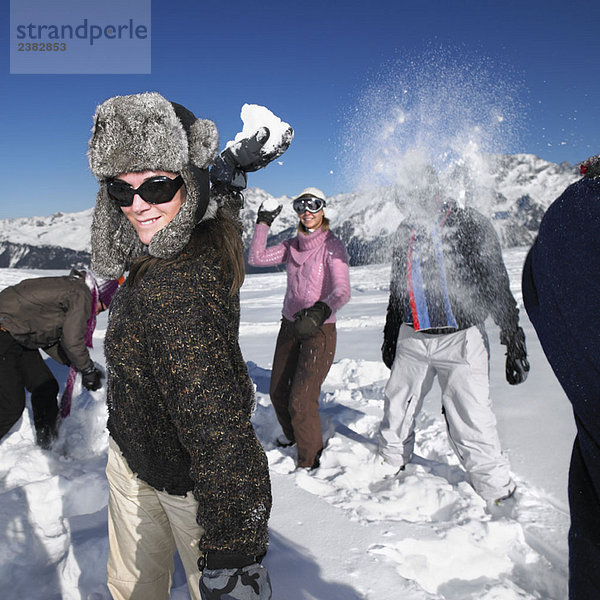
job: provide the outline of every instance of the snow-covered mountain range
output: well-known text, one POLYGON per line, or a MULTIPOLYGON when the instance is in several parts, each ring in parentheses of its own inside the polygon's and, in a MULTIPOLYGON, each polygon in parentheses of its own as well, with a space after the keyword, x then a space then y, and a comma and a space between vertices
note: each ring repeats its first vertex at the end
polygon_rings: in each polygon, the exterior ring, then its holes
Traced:
MULTIPOLYGON (((579 178, 576 168, 566 163, 558 164, 549 162, 530 154, 490 155, 486 160, 488 174, 478 182, 475 195, 479 198, 476 207, 492 218, 505 247, 526 246, 532 242, 544 212, 553 200, 569 185, 579 178)), ((64 269, 88 264, 90 247, 90 228, 93 208, 77 213, 58 213, 45 217, 31 217, 0 220, 0 267, 64 269)), ((397 189, 380 188, 337 195, 328 199, 327 214, 331 221, 332 228, 346 243, 352 264, 357 265, 385 261, 389 256, 388 236, 392 234, 403 217, 402 204, 398 199, 397 189)), ((250 187, 245 193, 245 205, 242 215, 245 245, 249 245, 258 208, 263 201, 271 197, 266 191, 250 187)), ((276 198, 285 207, 271 228, 271 242, 291 236, 297 224, 297 218, 291 207, 291 197, 276 198)))

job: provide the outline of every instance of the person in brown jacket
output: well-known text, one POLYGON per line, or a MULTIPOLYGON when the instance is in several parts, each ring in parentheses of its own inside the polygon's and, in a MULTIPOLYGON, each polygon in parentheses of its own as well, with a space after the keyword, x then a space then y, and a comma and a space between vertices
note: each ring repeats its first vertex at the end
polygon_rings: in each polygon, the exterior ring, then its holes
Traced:
POLYGON ((219 154, 217 125, 155 92, 108 98, 96 110, 88 154, 90 168, 99 184, 91 231, 93 271, 107 278, 128 274, 112 305, 105 337, 109 446, 106 472, 109 486, 107 584, 113 600, 167 600, 170 596, 176 553, 185 570, 190 598, 197 600, 270 600, 272 596, 269 574, 262 562, 268 548, 268 522, 272 501, 267 458, 251 422, 255 392, 239 344, 239 290, 244 277, 240 215, 247 173, 260 169, 283 153, 292 139, 291 127, 278 136, 262 126, 249 137, 244 133, 219 154))
POLYGON ((40 354, 40 348, 58 362, 69 366, 82 374, 82 385, 89 390, 100 389, 102 374, 90 357, 89 350, 97 314, 108 307, 118 285, 116 281, 96 279, 91 273, 72 270, 69 275, 27 279, 0 292, 0 440, 5 436, 22 415, 25 407, 25 388, 30 392, 37 444, 48 449, 57 434, 58 407, 57 403, 58 383, 40 354))

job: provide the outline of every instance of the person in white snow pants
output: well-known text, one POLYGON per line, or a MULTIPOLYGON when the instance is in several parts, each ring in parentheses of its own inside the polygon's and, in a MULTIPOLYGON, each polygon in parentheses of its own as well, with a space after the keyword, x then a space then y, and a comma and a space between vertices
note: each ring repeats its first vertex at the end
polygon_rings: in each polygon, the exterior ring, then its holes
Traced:
POLYGON ((446 422, 451 446, 465 469, 476 492, 485 500, 496 501, 511 496, 515 489, 508 461, 502 453, 489 392, 489 345, 483 323, 490 314, 500 329, 500 341, 507 346, 506 377, 510 384, 523 383, 529 369, 526 354, 524 334, 518 323, 518 310, 511 292, 498 238, 489 220, 473 209, 460 207, 444 198, 435 174, 429 172, 430 179, 421 191, 410 199, 409 214, 396 231, 389 300, 382 350, 383 361, 392 370, 384 392, 384 414, 378 434, 379 453, 387 464, 400 469, 412 460, 415 443, 415 420, 437 375, 442 393, 442 409, 446 422))
POLYGON ((397 359, 393 364, 389 380, 384 391, 384 416, 379 433, 381 453, 390 464, 400 467, 410 462, 413 454, 415 439, 415 420, 420 411, 425 397, 431 389, 436 375, 442 391, 442 405, 451 445, 464 468, 470 473, 472 485, 484 499, 496 499, 505 489, 508 494, 513 486, 509 471, 509 464, 502 453, 489 392, 487 335, 476 326, 449 334, 420 334, 408 325, 402 324, 397 344, 397 359))

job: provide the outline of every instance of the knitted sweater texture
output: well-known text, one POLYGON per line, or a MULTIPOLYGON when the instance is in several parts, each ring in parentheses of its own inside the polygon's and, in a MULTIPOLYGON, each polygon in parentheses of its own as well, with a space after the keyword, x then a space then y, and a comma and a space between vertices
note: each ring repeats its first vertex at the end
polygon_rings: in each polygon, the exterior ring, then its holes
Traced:
POLYGON ((331 308, 332 314, 324 323, 332 323, 336 321, 336 313, 350 298, 349 270, 347 253, 342 243, 331 231, 321 229, 308 235, 300 235, 270 247, 266 246, 269 227, 262 222, 256 225, 250 249, 248 261, 252 266, 270 266, 282 263, 286 263, 287 279, 287 288, 282 311, 283 316, 290 321, 294 321, 294 314, 300 310, 311 306, 319 300, 325 303, 331 308))
POLYGON ((108 373, 108 428, 131 468, 141 479, 155 488, 176 495, 183 495, 192 489, 199 503, 198 522, 206 531, 200 543, 200 550, 260 554, 266 551, 268 540, 267 524, 271 506, 270 483, 266 458, 250 420, 254 399, 253 387, 238 344, 239 297, 229 295, 230 280, 223 272, 216 252, 208 246, 202 256, 187 256, 174 263, 161 265, 149 271, 133 285, 123 285, 113 300, 105 342, 108 373))

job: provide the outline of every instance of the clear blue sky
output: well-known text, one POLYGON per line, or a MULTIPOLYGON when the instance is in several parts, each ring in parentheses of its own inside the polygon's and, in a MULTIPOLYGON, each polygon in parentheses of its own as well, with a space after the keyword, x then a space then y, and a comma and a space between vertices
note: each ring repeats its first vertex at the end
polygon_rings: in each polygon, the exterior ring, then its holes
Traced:
POLYGON ((599 3, 586 1, 522 0, 432 0, 425 2, 398 0, 363 1, 325 0, 242 2, 238 1, 152 0, 152 73, 148 75, 11 75, 9 61, 9 8, 3 3, 3 58, 0 88, 1 167, 3 184, 0 218, 80 211, 93 206, 97 186, 87 167, 86 150, 95 106, 110 96, 153 90, 190 108, 196 115, 216 121, 223 144, 241 128, 240 109, 245 102, 265 105, 295 128, 295 139, 281 164, 250 176, 249 186, 261 188, 274 195, 293 195, 308 185, 322 188, 327 195, 351 191, 338 161, 347 116, 356 106, 361 93, 386 64, 417 60, 432 45, 449 49, 461 61, 483 56, 502 76, 518 80, 524 127, 517 143, 506 152, 530 152, 550 161, 575 163, 600 151, 599 3))

